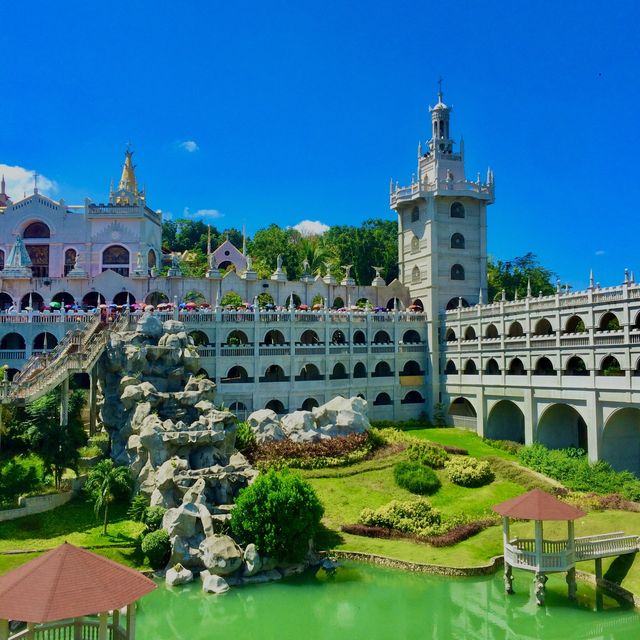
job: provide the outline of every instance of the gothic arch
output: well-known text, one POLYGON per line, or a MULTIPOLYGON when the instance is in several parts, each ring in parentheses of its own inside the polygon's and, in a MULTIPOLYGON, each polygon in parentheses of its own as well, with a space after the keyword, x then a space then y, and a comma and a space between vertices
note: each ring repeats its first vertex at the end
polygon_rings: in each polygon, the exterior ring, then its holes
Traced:
POLYGON ((550 359, 545 356, 538 359, 534 368, 533 375, 543 375, 548 376, 555 375, 556 371, 550 359))
POLYGON ((445 335, 445 340, 448 342, 455 342, 457 339, 456 334, 453 328, 448 328, 445 335))
POLYGON ((413 267, 412 272, 412 283, 419 283, 421 280, 421 275, 419 267, 417 265, 413 267))
POLYGON ((37 334, 33 340, 33 344, 32 345, 34 350, 49 351, 58 345, 58 339, 54 335, 48 332, 42 332, 37 334))
POLYGON ((448 360, 445 369, 445 373, 446 375, 450 375, 457 374, 457 369, 454 361, 452 360, 448 360))
POLYGON ((334 365, 332 374, 330 376, 330 380, 344 379, 348 379, 349 377, 344 364, 339 362, 334 365))
POLYGON ((508 375, 526 375, 526 370, 524 364, 520 358, 516 357, 511 360, 508 371, 508 375))
POLYGON ((405 376, 416 376, 423 375, 424 372, 422 370, 419 363, 414 360, 408 360, 404 365, 400 375, 405 376))
POLYGON ((372 377, 390 377, 394 375, 388 362, 384 361, 381 361, 376 364, 374 372, 372 373, 372 377))
POLYGON ((485 375, 498 375, 501 373, 500 368, 498 362, 494 358, 490 358, 487 362, 485 366, 485 370, 484 371, 485 375))
POLYGON ((508 337, 520 337, 524 336, 524 332, 522 326, 518 321, 513 321, 509 327, 508 332, 508 337))
POLYGON ((353 344, 356 345, 361 345, 366 344, 366 335, 364 331, 358 330, 353 335, 353 344))
POLYGON ((465 364, 464 371, 462 372, 466 375, 477 375, 478 371, 477 366, 474 360, 473 359, 469 359, 465 364))
POLYGON ((476 340, 477 338, 476 332, 474 327, 473 326, 469 326, 465 329, 464 338, 466 340, 476 340))
POLYGON ((525 418, 523 413, 516 403, 512 401, 504 399, 496 403, 492 408, 489 413, 485 430, 485 437, 498 440, 508 440, 524 444, 525 440, 525 418))
POLYGON ((353 376, 354 380, 356 378, 366 378, 367 376, 366 366, 362 362, 358 362, 354 367, 353 376))
POLYGON ((610 464, 617 471, 628 470, 640 477, 640 410, 636 407, 618 408, 607 420, 602 435, 602 443, 601 458, 610 464))
POLYGON ((461 396, 454 399, 450 404, 448 413, 454 422, 456 417, 469 418, 477 418, 477 411, 471 402, 466 398, 461 396))
POLYGON ((499 338, 499 333, 497 328, 495 324, 491 323, 486 328, 485 333, 485 337, 489 339, 494 339, 499 338))
POLYGON ((549 320, 544 317, 536 322, 534 330, 533 335, 538 336, 553 335, 554 333, 552 326, 549 320))

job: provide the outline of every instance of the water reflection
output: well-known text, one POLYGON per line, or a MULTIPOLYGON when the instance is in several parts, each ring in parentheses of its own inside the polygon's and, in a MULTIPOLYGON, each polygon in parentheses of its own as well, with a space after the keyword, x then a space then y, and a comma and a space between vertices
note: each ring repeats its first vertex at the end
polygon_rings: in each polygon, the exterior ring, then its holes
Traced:
POLYGON ((579 583, 579 603, 570 603, 566 597, 566 586, 562 576, 552 576, 547 585, 547 607, 537 607, 533 598, 531 575, 516 572, 516 593, 510 597, 504 594, 501 575, 475 579, 449 579, 385 569, 347 562, 334 578, 306 576, 298 576, 276 583, 234 589, 220 597, 201 593, 199 581, 185 588, 167 589, 163 587, 143 599, 139 611, 138 636, 140 640, 187 638, 191 640, 223 638, 243 639, 318 640, 413 638, 535 639, 580 638, 611 640, 636 637, 640 616, 635 611, 621 609, 614 600, 605 599, 605 611, 595 612, 595 593, 590 587, 579 583))

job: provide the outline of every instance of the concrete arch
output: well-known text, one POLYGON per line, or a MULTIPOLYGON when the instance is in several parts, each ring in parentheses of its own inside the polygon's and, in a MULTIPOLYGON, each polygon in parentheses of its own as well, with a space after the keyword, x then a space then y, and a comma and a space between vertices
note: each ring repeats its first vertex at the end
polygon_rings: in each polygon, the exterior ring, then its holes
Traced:
POLYGON ((525 418, 524 414, 517 404, 512 401, 504 399, 495 404, 489 413, 484 433, 487 438, 501 440, 509 440, 524 444, 525 440, 525 418))
POLYGON ((264 344, 269 346, 276 345, 283 345, 286 343, 284 334, 280 331, 276 329, 273 329, 266 332, 263 341, 264 344))
POLYGON ((457 340, 457 337, 455 332, 453 328, 448 328, 445 335, 445 340, 449 342, 453 342, 457 340))
POLYGON ((533 334, 534 336, 554 335, 554 331, 550 321, 546 318, 540 318, 536 323, 533 334))
POLYGON ((448 413, 455 421, 456 417, 477 418, 477 412, 471 401, 464 397, 460 396, 453 399, 449 406, 448 413))
POLYGON ((603 314, 600 319, 598 323, 598 327, 600 331, 614 331, 621 330, 621 324, 618 317, 614 312, 608 311, 603 314))
POLYGON ((389 394, 384 392, 378 394, 373 402, 373 405, 376 406, 393 405, 393 402, 389 394))
POLYGON ((451 375, 456 374, 458 373, 457 368, 454 361, 450 360, 446 362, 445 373, 447 375, 451 375))
POLYGON ((305 411, 310 411, 314 408, 318 407, 319 406, 319 402, 314 398, 312 397, 308 397, 310 398, 305 399, 301 406, 301 409, 305 411))
POLYGON ((509 375, 526 375, 526 370, 525 366, 523 362, 520 358, 516 357, 511 360, 507 373, 509 375))
POLYGON ((414 310, 424 313, 424 305, 423 301, 419 298, 414 299, 411 306, 414 307, 414 310))
POLYGON ((20 306, 21 310, 31 308, 36 311, 40 311, 44 305, 44 301, 43 296, 36 292, 31 292, 24 295, 21 300, 20 306))
POLYGON ((366 334, 364 331, 358 330, 354 332, 353 337, 353 344, 356 345, 361 345, 366 344, 366 334))
POLYGON ((401 401, 401 404, 418 404, 426 402, 424 398, 417 390, 411 390, 413 391, 409 391, 401 401))
POLYGON ((478 371, 477 366, 474 360, 472 359, 468 359, 465 364, 463 373, 466 375, 477 375, 478 371))
POLYGON ((524 336, 523 326, 517 321, 515 321, 510 324, 508 331, 508 337, 520 337, 524 336))
POLYGON ((349 378, 346 368, 344 364, 339 362, 334 365, 332 373, 330 376, 330 380, 345 379, 349 378))
POLYGON ((583 359, 579 356, 571 356, 565 365, 564 375, 571 376, 589 376, 590 372, 587 367, 583 359))
POLYGON ((265 409, 269 409, 275 412, 276 414, 281 415, 286 412, 284 404, 280 400, 276 399, 272 399, 265 404, 265 409))
POLYGON ((11 332, 4 335, 0 341, 0 349, 5 350, 24 350, 26 346, 25 340, 23 336, 15 332, 11 332))
POLYGON ((157 291, 153 291, 146 295, 145 300, 145 304, 156 306, 160 304, 169 302, 169 298, 164 292, 155 290, 157 291))
POLYGON ((293 299, 293 304, 295 308, 298 308, 302 303, 301 299, 297 294, 293 293, 288 296, 285 301, 285 306, 290 309, 292 297, 293 299))
POLYGON ((188 335, 193 339, 194 345, 199 346, 205 346, 209 344, 209 337, 204 331, 200 330, 194 330, 190 331, 188 335))
POLYGON ((75 304, 75 299, 73 295, 65 291, 59 291, 51 298, 52 302, 58 302, 64 306, 71 305, 75 304))
POLYGON ((394 374, 388 362, 384 361, 381 361, 376 364, 374 372, 372 373, 372 377, 389 377, 394 375, 394 374))
POLYGON ((300 343, 303 345, 316 345, 320 344, 320 339, 317 333, 314 330, 308 329, 301 334, 300 339, 300 343))
POLYGON ((497 328, 495 324, 491 323, 486 327, 485 332, 485 337, 490 339, 494 339, 499 337, 499 333, 497 328))
POLYGON ((552 362, 548 357, 544 356, 537 360, 534 368, 533 375, 543 375, 547 376, 556 375, 556 371, 552 362))
POLYGON ((404 332, 402 339, 403 344, 418 344, 422 341, 418 332, 414 330, 408 330, 404 332))
POLYGON ((598 376, 609 376, 613 377, 618 376, 624 376, 625 374, 624 370, 623 370, 619 360, 613 355, 610 354, 602 358, 597 373, 598 376))
POLYGON ((578 447, 588 452, 588 428, 585 419, 575 407, 562 403, 556 403, 547 407, 539 418, 535 437, 536 441, 551 449, 562 449, 572 447, 578 447))
POLYGON ((618 408, 607 420, 602 435, 601 450, 600 455, 602 459, 610 464, 617 471, 628 470, 640 477, 640 409, 633 407, 618 408))
POLYGON ((388 310, 392 310, 396 309, 400 310, 404 310, 405 306, 403 302, 399 298, 395 297, 388 300, 386 305, 386 309, 388 310))
POLYGON ((104 296, 99 292, 95 291, 91 291, 85 295, 82 299, 82 306, 96 307, 101 304, 105 304, 106 300, 104 296))
POLYGON ((467 340, 473 340, 477 339, 477 337, 475 329, 473 326, 468 326, 465 330, 464 335, 464 339, 467 340))
POLYGON ((383 330, 380 330, 375 333, 373 341, 374 344, 389 344, 392 342, 390 336, 388 332, 383 330))
POLYGON ((331 344, 339 345, 343 345, 346 344, 346 339, 344 334, 342 330, 337 330, 333 332, 331 339, 331 344))
POLYGON ((315 364, 307 363, 301 369, 298 379, 302 381, 321 380, 323 377, 320 372, 318 368, 315 364))
POLYGON ((247 335, 244 331, 238 330, 233 330, 227 335, 226 340, 226 344, 230 346, 235 346, 244 345, 248 344, 248 339, 247 335))
POLYGON ((34 337, 32 345, 34 350, 44 350, 49 351, 58 345, 58 340, 55 335, 48 332, 41 332, 34 337))
POLYGON ((414 360, 408 360, 404 365, 402 370, 401 375, 422 375, 423 373, 419 363, 414 360))
POLYGON ((287 381, 288 377, 286 375, 284 370, 279 364, 273 364, 268 366, 265 370, 264 377, 260 380, 263 382, 278 382, 287 381))
POLYGON ((127 291, 121 291, 116 294, 113 299, 113 303, 117 305, 131 305, 136 303, 136 299, 134 295, 127 291))
POLYGON ((229 406, 229 410, 233 413, 244 412, 249 411, 247 407, 243 402, 239 401, 233 401, 229 406))
POLYGON ((0 311, 8 309, 13 306, 14 302, 12 296, 5 292, 0 292, 0 311))
POLYGON ((227 373, 226 377, 221 378, 221 383, 244 383, 249 381, 249 377, 247 372, 245 368, 236 364, 235 366, 231 367, 227 373))
POLYGON ((345 306, 344 300, 339 296, 335 297, 331 306, 334 309, 344 308, 345 306))
POLYGON ((567 321, 565 325, 565 332, 570 334, 577 333, 582 333, 586 331, 586 326, 581 316, 574 314, 567 321))
POLYGON ((485 375, 498 375, 501 373, 499 364, 495 358, 490 358, 485 365, 484 371, 485 375))
POLYGON ((366 378, 367 376, 367 372, 365 364, 361 362, 358 362, 354 367, 353 374, 353 378, 366 378))
POLYGON ((636 314, 635 319, 632 328, 633 329, 640 330, 640 311, 636 314))

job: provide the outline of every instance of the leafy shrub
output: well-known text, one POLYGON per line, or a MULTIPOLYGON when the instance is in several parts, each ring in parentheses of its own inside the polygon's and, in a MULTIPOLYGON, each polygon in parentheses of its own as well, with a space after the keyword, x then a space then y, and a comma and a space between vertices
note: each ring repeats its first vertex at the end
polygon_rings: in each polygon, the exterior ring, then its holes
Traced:
POLYGON ((151 506, 145 509, 142 521, 145 524, 147 531, 152 532, 159 530, 162 526, 163 518, 167 508, 160 506, 151 506))
POLYGON ((255 451, 257 445, 255 435, 248 422, 246 421, 238 423, 237 428, 235 445, 237 450, 246 456, 251 456, 255 451))
POLYGON ((367 508, 363 509, 359 518, 359 523, 376 527, 382 527, 421 536, 439 535, 443 530, 443 520, 440 512, 432 507, 429 502, 423 499, 404 502, 395 500, 375 510, 367 508))
POLYGON ((441 535, 428 538, 429 544, 436 547, 441 547, 452 546, 473 536, 490 526, 496 523, 496 519, 485 519, 471 522, 466 522, 453 527, 441 535))
POLYGON ((145 494, 139 493, 132 498, 127 514, 128 518, 137 522, 142 522, 149 504, 149 499, 145 494))
POLYGON ((150 566, 155 570, 162 569, 167 563, 169 559, 171 551, 171 546, 168 533, 163 528, 146 534, 142 540, 141 547, 142 551, 149 561, 150 566))
POLYGON ((579 449, 565 450, 550 450, 540 444, 535 444, 521 449, 518 455, 521 464, 557 480, 573 491, 594 492, 601 494, 607 494, 618 493, 628 500, 640 501, 640 481, 635 475, 628 471, 617 472, 607 463, 603 461, 591 463, 585 455, 581 454, 579 449))
POLYGON ((394 479, 399 486, 415 494, 426 495, 430 495, 434 493, 439 489, 441 485, 440 481, 432 469, 418 462, 400 462, 394 466, 394 479))
POLYGON ((468 456, 469 454, 468 450, 463 448, 450 445, 441 445, 444 450, 451 455, 468 456))
POLYGON ((239 307, 244 303, 240 295, 232 291, 223 294, 219 304, 224 307, 226 306, 239 307))
POLYGON ((488 462, 486 461, 473 458, 455 457, 445 463, 445 467, 447 475, 450 481, 461 486, 468 487, 478 487, 489 483, 493 481, 494 475, 488 462))
POLYGON ((497 440, 489 438, 483 437, 483 442, 488 445, 496 449, 502 450, 514 455, 516 455, 523 446, 523 445, 517 442, 509 440, 497 440))
POLYGON ((435 469, 443 468, 445 463, 450 457, 443 448, 433 446, 429 443, 425 442, 414 442, 407 448, 407 454, 410 460, 423 464, 435 469))
POLYGON ((400 537, 404 535, 394 529, 355 523, 357 524, 347 524, 341 526, 341 531, 349 534, 362 536, 366 537, 387 539, 400 537))
POLYGON ((42 479, 42 462, 34 456, 17 456, 0 464, 0 508, 11 508, 17 506, 17 500, 19 496, 33 492, 41 485, 42 479))
POLYGON ((308 550, 309 540, 313 538, 320 524, 324 509, 311 485, 297 475, 291 474, 288 470, 278 471, 271 469, 267 473, 259 475, 255 482, 241 492, 231 513, 231 529, 240 544, 255 543, 259 552, 283 561, 301 559, 308 550))

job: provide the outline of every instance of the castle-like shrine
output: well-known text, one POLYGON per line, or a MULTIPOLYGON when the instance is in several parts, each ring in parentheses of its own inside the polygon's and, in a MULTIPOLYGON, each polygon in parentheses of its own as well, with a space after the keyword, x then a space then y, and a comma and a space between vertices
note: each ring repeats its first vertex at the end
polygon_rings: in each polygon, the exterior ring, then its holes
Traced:
POLYGON ((620 285, 602 289, 592 281, 587 290, 542 296, 531 290, 523 299, 490 301, 487 295, 487 206, 495 201, 494 173, 467 179, 463 141, 453 139, 450 108, 440 93, 431 114, 430 139, 418 146, 417 169, 409 185, 390 184, 390 206, 398 214, 399 278, 387 284, 378 272, 371 283, 356 283, 347 267, 342 276, 304 274, 300 280, 290 282, 280 264, 268 279, 257 278, 250 256, 227 241, 209 252, 206 278, 185 278, 176 258, 162 277, 161 214, 148 206, 146 193, 139 188, 131 152, 127 149, 120 182, 111 186, 108 204, 69 205, 34 192, 13 203, 0 183, 0 339, 0 362, 11 374, 22 369, 32 355, 55 349, 69 333, 91 323, 94 317, 81 307, 177 303, 174 311, 154 310, 155 314, 184 320, 198 348, 203 373, 216 382, 220 400, 240 415, 266 406, 280 413, 317 406, 338 394, 363 397, 369 402, 371 419, 404 419, 432 413, 440 403, 453 424, 473 429, 482 435, 556 447, 582 446, 592 460, 605 459, 617 469, 640 470, 640 287, 628 272, 620 285), (262 293, 270 293, 274 308, 222 309, 219 302, 231 291, 251 305, 262 293), (205 308, 177 307, 193 297, 210 305, 205 308))

